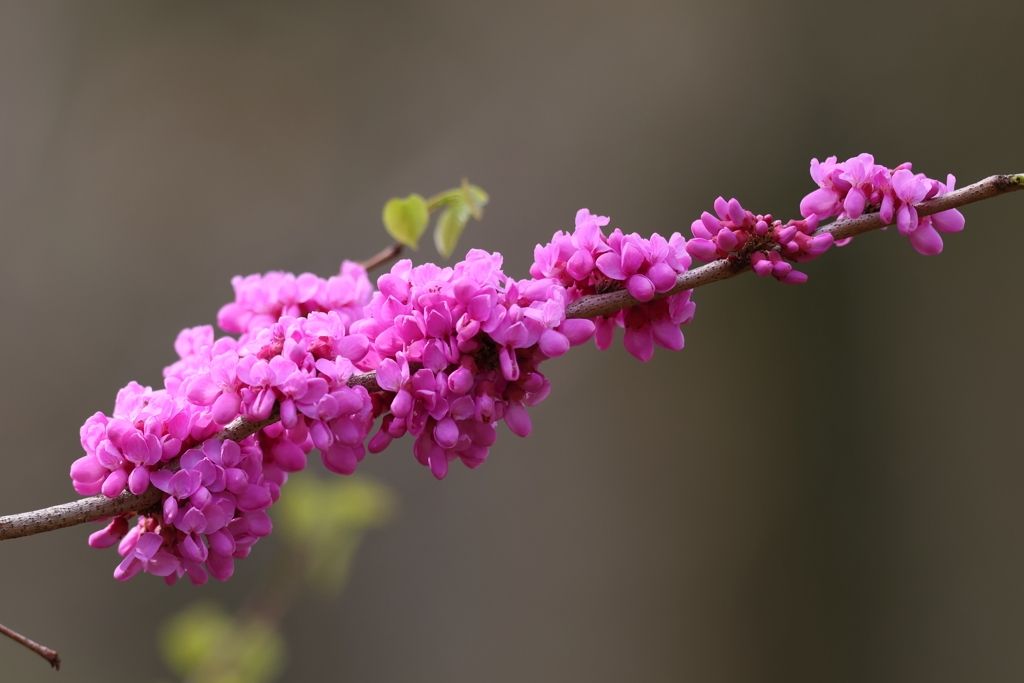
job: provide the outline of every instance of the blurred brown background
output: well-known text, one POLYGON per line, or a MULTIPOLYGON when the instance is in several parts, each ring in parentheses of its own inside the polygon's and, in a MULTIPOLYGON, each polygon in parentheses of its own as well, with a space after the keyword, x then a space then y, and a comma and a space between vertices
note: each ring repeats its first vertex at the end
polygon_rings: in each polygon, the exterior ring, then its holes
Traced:
MULTIPOLYGON (((467 176, 493 196, 483 223, 471 223, 461 246, 501 251, 510 274, 525 276, 534 248, 586 206, 626 231, 683 231, 720 194, 739 197, 747 208, 789 219, 810 188, 809 158, 870 152, 889 166, 911 159, 919 171, 967 184, 990 174, 1024 171, 1020 53, 1024 6, 1001 0, 970 8, 965 2, 554 2, 408 4, 363 2, 68 2, 0 1, 0 426, 0 514, 72 500, 68 466, 80 453, 78 426, 130 380, 157 385, 179 328, 212 322, 234 275, 276 269, 333 274, 342 258, 363 259, 385 245, 380 209, 389 196, 440 191, 467 176)), ((873 234, 809 266, 810 284, 792 288, 748 276, 700 290, 686 350, 639 364, 617 344, 609 353, 585 347, 547 366, 556 389, 533 414, 534 434, 526 441, 503 432, 486 465, 437 482, 412 459, 410 440, 365 461, 360 470, 396 488, 403 506, 397 522, 367 537, 346 593, 335 603, 306 599, 287 620, 292 681, 1018 681, 1024 674, 1024 575, 1021 420, 1020 230, 1024 224, 1024 194, 967 207, 968 230, 947 238, 945 254, 924 259, 896 234, 873 234)), ((201 596, 237 606, 280 546, 260 544, 228 584, 168 587, 146 575, 121 585, 110 577, 118 555, 86 547, 87 528, 78 527, 0 545, 0 621, 60 651, 66 668, 57 676, 36 656, 0 638, 0 680, 149 681, 169 678, 157 655, 155 629, 170 613, 201 596)), ((437 259, 428 240, 416 260, 437 259)))

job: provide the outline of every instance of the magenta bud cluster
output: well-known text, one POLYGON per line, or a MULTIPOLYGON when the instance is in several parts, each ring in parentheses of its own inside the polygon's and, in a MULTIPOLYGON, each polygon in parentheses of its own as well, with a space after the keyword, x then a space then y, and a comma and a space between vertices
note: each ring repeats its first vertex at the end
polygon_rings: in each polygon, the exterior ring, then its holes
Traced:
POLYGON ((693 318, 696 306, 690 299, 690 290, 655 299, 656 295, 665 294, 674 288, 679 274, 686 272, 692 262, 683 236, 676 232, 667 239, 656 233, 648 239, 634 233, 627 235, 616 229, 606 237, 601 228, 610 222, 608 217, 592 215, 586 208, 577 212, 574 233, 557 232, 549 243, 535 248, 531 275, 557 282, 566 290, 569 303, 584 296, 625 289, 641 303, 622 310, 613 315, 595 318, 597 347, 604 350, 610 347, 616 327, 624 328, 624 346, 632 355, 645 363, 652 358, 655 344, 670 350, 682 350, 685 340, 679 327, 693 318))
MULTIPOLYGON (((961 211, 951 209, 924 217, 919 216, 914 205, 955 189, 955 177, 949 174, 945 183, 928 178, 923 174, 913 174, 911 163, 903 163, 892 169, 875 164, 872 154, 862 154, 840 163, 834 155, 823 162, 813 159, 811 163, 811 177, 820 188, 806 195, 800 203, 800 214, 805 217, 815 216, 820 220, 830 217, 857 218, 867 210, 877 210, 883 223, 889 225, 895 221, 901 235, 908 236, 914 249, 925 255, 933 255, 942 252, 943 244, 940 233, 953 233, 963 229, 965 221, 961 211)), ((850 238, 837 243, 840 247, 849 242, 850 238)))
POLYGON ((141 494, 154 487, 161 493, 159 505, 113 517, 88 540, 93 547, 116 546, 123 559, 114 574, 121 581, 143 571, 173 582, 186 575, 194 585, 228 578, 258 540, 273 531, 268 511, 279 498, 290 474, 303 469, 314 449, 330 472, 352 474, 368 452, 377 454, 409 434, 414 458, 442 480, 455 460, 473 469, 485 462, 502 420, 513 434, 524 438, 533 430, 529 410, 550 395, 551 383, 541 371, 542 363, 594 338, 599 349, 609 348, 619 327, 628 352, 646 363, 657 346, 675 351, 684 347, 681 325, 692 321, 696 307, 680 279, 694 259, 747 262, 757 274, 795 285, 808 279, 792 265, 817 258, 834 244, 831 234, 817 232, 821 218, 839 215, 852 218, 877 205, 923 253, 938 253, 932 233, 961 230, 964 220, 956 210, 921 218, 912 205, 954 187, 911 174, 908 163, 890 171, 865 154, 842 164, 812 161, 812 175, 820 187, 801 202, 804 218, 783 222, 745 210, 737 199, 719 199, 690 226, 694 237, 603 233, 610 219, 579 210, 573 232, 556 232, 549 243, 536 247, 529 280, 505 276, 502 255, 473 249, 452 268, 400 260, 372 286, 364 267, 346 260, 333 278, 277 272, 232 279, 236 299, 219 310, 218 325, 233 336, 216 337, 210 325, 182 330, 174 344, 179 360, 164 369, 164 388, 155 390, 132 382, 119 392, 111 417, 97 412, 80 429, 85 454, 70 466, 74 489, 84 495, 141 494), (567 307, 579 298, 624 290, 634 301, 615 313, 590 319, 567 318, 567 307), (256 431, 244 436, 225 428, 242 418, 256 431))
POLYGON ((706 212, 690 226, 694 238, 686 244, 687 251, 702 262, 723 259, 735 260, 742 254, 746 254, 755 273, 763 277, 770 275, 785 284, 801 284, 807 280, 807 275, 794 269, 790 261, 801 262, 813 260, 829 249, 833 243, 832 234, 814 235, 819 220, 815 215, 803 220, 792 220, 785 224, 769 215, 756 215, 742 207, 735 197, 727 202, 720 196, 714 203, 716 215, 706 212))

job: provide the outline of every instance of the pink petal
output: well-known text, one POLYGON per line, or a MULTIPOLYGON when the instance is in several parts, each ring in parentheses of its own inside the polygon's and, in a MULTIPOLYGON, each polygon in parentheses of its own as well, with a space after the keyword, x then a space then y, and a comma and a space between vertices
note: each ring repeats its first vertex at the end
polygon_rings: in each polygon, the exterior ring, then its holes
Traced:
POLYGON ((883 195, 881 203, 879 214, 880 219, 884 225, 888 225, 892 224, 894 215, 894 201, 892 195, 888 193, 883 195))
POLYGON ((272 499, 269 490, 260 485, 250 483, 243 493, 236 496, 236 504, 238 508, 244 512, 266 509, 272 505, 272 499))
POLYGON ((270 535, 273 530, 273 525, 269 515, 262 511, 256 511, 254 512, 244 512, 242 516, 249 524, 249 533, 262 538, 270 535))
POLYGON ((615 328, 615 319, 603 316, 595 319, 595 344, 599 350, 607 350, 611 345, 613 341, 615 328))
POLYGON ((109 470, 103 466, 95 456, 90 454, 78 459, 72 464, 70 473, 73 480, 85 482, 93 482, 105 478, 109 470))
POLYGON ((110 473, 105 479, 101 488, 101 492, 108 498, 114 498, 123 492, 128 479, 128 475, 125 469, 121 468, 110 473))
POLYGON ((708 212, 704 211, 701 216, 700 221, 704 229, 708 234, 707 236, 694 234, 695 237, 710 239, 720 231, 722 227, 720 221, 714 216, 708 212))
POLYGON ((717 235, 717 244, 719 249, 728 252, 733 251, 739 245, 739 240, 731 229, 727 228, 722 228, 717 235))
POLYGON ((675 270, 665 262, 652 265, 647 273, 647 277, 653 284, 657 292, 663 293, 673 288, 676 284, 677 274, 675 270))
POLYGON ((580 319, 569 319, 562 322, 558 329, 568 340, 571 346, 576 346, 587 342, 594 335, 596 327, 594 322, 590 320, 580 319))
POLYGON ((734 226, 738 227, 744 224, 746 217, 746 213, 736 198, 731 198, 728 203, 728 214, 730 219, 734 226))
POLYGON ((303 470, 307 463, 307 457, 300 446, 290 441, 278 441, 270 449, 275 464, 285 472, 295 472, 303 470))
POLYGON ((532 423, 526 408, 518 401, 509 401, 504 418, 506 423, 513 434, 522 437, 528 436, 532 430, 532 423))
POLYGON ((933 226, 940 232, 949 233, 957 232, 963 229, 965 222, 963 214, 956 209, 950 209, 931 216, 933 226))
POLYGON ((652 329, 654 341, 663 348, 671 350, 681 350, 684 346, 684 336, 678 325, 674 324, 668 320, 661 320, 652 324, 652 329))
POLYGON ((924 255, 934 255, 940 253, 943 248, 942 238, 931 225, 925 224, 921 225, 909 235, 910 241, 915 250, 924 255))
POLYGON ((781 282, 787 284, 801 284, 807 281, 808 277, 806 274, 795 270, 792 270, 783 277, 778 280, 781 282))
POLYGON ((588 250, 577 250, 566 264, 566 271, 576 280, 585 280, 590 274, 595 266, 595 260, 588 250))
POLYGON ((129 477, 129 490, 136 495, 140 495, 145 492, 149 485, 150 481, 150 471, 145 467, 136 467, 129 477))
POLYGON ((843 203, 844 210, 849 218, 857 218, 863 214, 866 202, 866 197, 863 191, 858 186, 851 189, 843 203))
POLYGON ((510 381, 516 381, 519 377, 519 368, 515 352, 510 350, 503 345, 499 350, 499 362, 504 378, 510 381))
POLYGON ((178 569, 179 563, 178 559, 173 555, 165 551, 162 551, 157 553, 147 565, 144 569, 149 573, 158 576, 168 576, 173 573, 178 569))
POLYGON ((550 358, 555 358, 564 354, 570 347, 569 341, 565 335, 553 330, 545 330, 541 335, 538 344, 542 353, 550 358))
POLYGON ((645 275, 635 274, 630 276, 627 282, 627 289, 631 295, 639 301, 645 302, 651 300, 656 293, 654 285, 645 275))
POLYGON ((433 436, 436 442, 441 446, 445 448, 453 448, 459 439, 459 429, 454 420, 450 418, 444 418, 438 422, 433 431, 433 436))
POLYGON ((204 406, 213 404, 222 391, 222 388, 213 380, 209 374, 195 376, 189 383, 186 395, 189 401, 194 404, 204 406))
POLYGON ((801 200, 800 207, 800 212, 803 217, 808 217, 813 213, 822 218, 837 215, 840 204, 838 195, 831 188, 821 188, 810 193, 801 200))
POLYGON ((355 452, 351 447, 339 443, 335 443, 329 448, 321 453, 323 463, 328 470, 339 474, 348 475, 354 473, 359 462, 355 452))
POLYGON ((434 445, 431 449, 430 453, 428 457, 428 461, 431 472, 436 479, 443 480, 446 476, 448 472, 448 463, 446 455, 444 451, 440 446, 434 445))
POLYGON ((612 252, 608 252, 598 257, 596 263, 598 269, 606 276, 614 280, 625 280, 627 275, 621 266, 621 260, 618 254, 612 252))
POLYGON ((377 370, 377 381, 381 388, 394 392, 398 392, 402 387, 403 379, 401 371, 398 364, 394 360, 388 359, 384 359, 379 366, 377 370))
POLYGON ((163 538, 158 534, 152 532, 148 532, 140 535, 135 547, 134 552, 139 557, 147 560, 153 557, 155 553, 159 550, 163 543, 163 538))
POLYGON ((718 259, 718 253, 716 244, 708 240, 696 238, 687 242, 685 248, 687 253, 693 257, 706 262, 710 262, 718 259))
POLYGON ((698 219, 691 224, 691 232, 694 238, 705 239, 710 239, 715 233, 716 235, 719 228, 716 220, 715 222, 716 226, 713 232, 709 231, 705 226, 702 220, 698 219))
POLYGON ((621 256, 621 267, 624 272, 628 274, 636 273, 642 265, 644 260, 644 254, 639 248, 632 243, 628 242, 623 245, 621 256))
POLYGON ((626 328, 624 336, 624 345, 628 352, 635 357, 643 362, 649 362, 653 356, 654 349, 652 332, 649 327, 639 329, 631 328, 626 328))
POLYGON ((211 552, 207 558, 206 565, 212 576, 220 581, 225 581, 232 576, 234 569, 234 559, 230 556, 225 556, 211 552))
POLYGON ((180 530, 188 534, 195 532, 204 533, 207 524, 205 515, 199 510, 195 508, 190 508, 181 518, 175 526, 180 530))
POLYGON ((228 424, 238 416, 241 399, 237 393, 229 392, 224 392, 213 402, 212 414, 213 420, 219 424, 228 424))
POLYGON ((140 571, 143 567, 142 562, 133 555, 128 555, 119 565, 114 572, 114 578, 120 581, 124 581, 129 579, 140 571))

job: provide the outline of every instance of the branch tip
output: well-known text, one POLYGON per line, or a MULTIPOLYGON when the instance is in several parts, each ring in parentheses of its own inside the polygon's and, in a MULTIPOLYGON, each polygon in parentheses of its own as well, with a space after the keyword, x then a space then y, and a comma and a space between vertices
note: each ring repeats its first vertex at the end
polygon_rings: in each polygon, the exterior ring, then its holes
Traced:
POLYGON ((39 644, 5 626, 0 623, 0 632, 46 659, 54 669, 60 670, 61 660, 59 654, 54 650, 39 644))

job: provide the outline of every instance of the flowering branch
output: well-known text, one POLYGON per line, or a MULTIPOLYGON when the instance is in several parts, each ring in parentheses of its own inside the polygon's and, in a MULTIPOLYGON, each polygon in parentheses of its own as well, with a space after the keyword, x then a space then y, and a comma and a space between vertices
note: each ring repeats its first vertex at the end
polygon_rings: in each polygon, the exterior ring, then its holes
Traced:
POLYGON ((61 662, 59 654, 56 651, 39 644, 1 624, 0 625, 0 632, 40 655, 50 663, 52 667, 59 671, 61 662))
MULTIPOLYGON (((101 495, 36 511, 0 517, 0 540, 24 536, 124 514, 153 508, 159 504, 162 494, 161 489, 152 486, 138 496, 125 492, 112 499, 101 495)), ((743 248, 736 254, 678 274, 674 285, 648 298, 649 302, 738 275, 758 265, 757 259, 765 251, 779 251, 781 244, 766 247, 767 242, 753 240, 750 247, 743 248)), ((1024 174, 993 176, 967 187, 922 201, 906 201, 908 207, 913 206, 921 218, 957 207, 1024 188, 1024 174)), ((609 292, 585 295, 564 308, 566 319, 588 319, 611 315, 641 303, 627 288, 609 292)), ((841 219, 813 231, 803 242, 825 236, 838 241, 885 227, 878 211, 850 219, 841 219)), ((256 423, 239 417, 214 437, 220 441, 240 441, 281 419, 276 412, 256 423)), ((349 377, 345 383, 350 387, 361 387, 370 393, 382 391, 375 371, 349 377)), ((521 431, 529 432, 525 410, 518 404, 513 431, 522 436, 521 431)), ((387 389, 398 392, 399 366, 389 360, 387 389)), ((372 267, 383 263, 398 254, 393 245, 365 263, 372 267)), ((401 374, 415 373, 422 365, 409 362, 401 374)), ((230 395, 220 390, 210 394, 210 402, 230 395)), ((177 460, 171 460, 167 468, 176 469, 177 460)), ((370 443, 371 453, 375 451, 376 436, 370 443)), ((391 440, 386 433, 382 441, 384 446, 391 440)), ((721 248, 723 241, 711 245, 721 248)), ((291 414, 294 421, 295 410, 292 406, 291 414)))
MULTIPOLYGON (((923 217, 1015 191, 1024 189, 1024 174, 995 175, 968 186, 917 204, 918 215, 923 217)), ((671 289, 654 297, 660 298, 733 277, 750 270, 750 262, 744 259, 734 260, 720 259, 676 276, 676 285, 671 289)), ((626 289, 613 292, 582 297, 566 307, 566 318, 590 318, 610 315, 639 303, 626 289)), ((862 214, 859 218, 837 220, 816 230, 814 236, 831 234, 836 241, 853 237, 885 227, 878 212, 862 214)))

